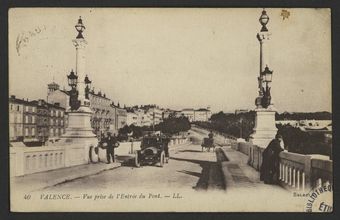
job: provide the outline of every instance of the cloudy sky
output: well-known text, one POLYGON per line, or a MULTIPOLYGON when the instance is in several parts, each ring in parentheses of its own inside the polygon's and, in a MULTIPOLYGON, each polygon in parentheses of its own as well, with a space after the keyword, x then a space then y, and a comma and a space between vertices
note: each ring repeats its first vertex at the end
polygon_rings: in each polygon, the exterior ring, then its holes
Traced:
MULTIPOLYGON (((38 99, 47 97, 47 84, 54 81, 67 88, 66 76, 75 66, 75 49, 71 41, 77 36, 74 26, 81 15, 86 28, 84 36, 88 43, 86 50, 87 72, 92 80, 96 91, 100 90, 116 102, 128 105, 153 104, 176 109, 191 107, 196 108, 210 106, 214 112, 222 110, 229 112, 242 108, 253 109, 257 91, 257 77, 259 73, 259 44, 255 34, 262 28, 258 20, 262 9, 137 9, 130 8, 110 9, 49 9, 39 8, 35 9, 11 9, 9 13, 9 93, 21 98, 38 99)), ((274 70, 272 88, 272 99, 279 112, 288 111, 331 111, 331 68, 330 11, 326 9, 289 9, 290 15, 288 19, 282 19, 281 9, 267 9, 270 20, 267 26, 272 35, 269 45, 270 68, 274 70)))

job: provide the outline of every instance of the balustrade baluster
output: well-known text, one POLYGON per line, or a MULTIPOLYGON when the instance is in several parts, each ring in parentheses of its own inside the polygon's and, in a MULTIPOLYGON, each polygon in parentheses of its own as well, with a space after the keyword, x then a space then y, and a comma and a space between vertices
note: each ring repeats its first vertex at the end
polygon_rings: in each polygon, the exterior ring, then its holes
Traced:
POLYGON ((288 165, 284 165, 286 166, 285 171, 285 182, 287 185, 288 181, 288 165))
POLYGON ((300 170, 297 170, 297 189, 300 190, 300 170))
POLYGON ((63 153, 60 153, 59 156, 59 165, 63 164, 62 163, 62 161, 63 153))
POLYGON ((39 156, 39 169, 41 169, 43 165, 43 156, 41 153, 39 156))
POLYGON ((292 183, 292 169, 293 168, 289 167, 289 184, 291 187, 292 183))
POLYGON ((32 169, 36 169, 36 155, 33 155, 32 160, 32 169))
POLYGON ((57 167, 58 165, 58 153, 55 153, 54 156, 54 166, 57 167))
POLYGON ((47 167, 48 158, 48 154, 45 154, 44 159, 44 169, 48 168, 47 167))
POLYGON ((305 172, 302 172, 302 191, 305 191, 305 172))
POLYGON ((317 187, 322 187, 322 179, 320 178, 317 179, 317 185, 316 183, 317 187))
POLYGON ((26 163, 25 164, 26 170, 30 170, 30 156, 28 156, 30 155, 26 156, 26 163))
POLYGON ((295 189, 296 179, 296 170, 297 169, 293 168, 293 185, 292 185, 295 189))

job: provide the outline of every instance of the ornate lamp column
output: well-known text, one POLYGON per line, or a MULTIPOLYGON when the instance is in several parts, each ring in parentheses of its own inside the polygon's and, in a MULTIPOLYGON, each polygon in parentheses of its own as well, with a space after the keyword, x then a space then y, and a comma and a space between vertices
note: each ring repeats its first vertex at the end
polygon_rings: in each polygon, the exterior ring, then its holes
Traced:
POLYGON ((68 125, 65 133, 62 137, 61 145, 65 145, 70 152, 74 150, 74 152, 67 155, 74 155, 66 158, 65 159, 66 166, 88 163, 89 159, 88 154, 90 146, 97 146, 98 141, 91 126, 91 117, 93 113, 90 108, 90 102, 86 93, 89 91, 91 82, 85 73, 85 48, 87 43, 82 34, 85 28, 80 17, 75 27, 78 32, 78 36, 72 41, 76 49, 76 68, 74 73, 73 71, 67 76, 71 90, 69 91, 70 99, 70 107, 67 111, 68 119, 68 125), (72 157, 77 154, 77 153, 84 156, 72 157))
POLYGON ((275 123, 275 116, 276 110, 273 105, 271 101, 271 96, 270 92, 272 79, 272 73, 274 72, 269 69, 268 52, 269 52, 267 46, 269 42, 271 34, 266 26, 269 21, 269 17, 264 9, 259 19, 259 21, 262 26, 261 31, 257 34, 257 38, 260 44, 260 73, 258 77, 259 94, 255 101, 256 108, 255 109, 256 114, 255 121, 255 125, 253 134, 251 134, 250 139, 252 143, 261 147, 267 147, 270 141, 276 136, 277 130, 275 123))

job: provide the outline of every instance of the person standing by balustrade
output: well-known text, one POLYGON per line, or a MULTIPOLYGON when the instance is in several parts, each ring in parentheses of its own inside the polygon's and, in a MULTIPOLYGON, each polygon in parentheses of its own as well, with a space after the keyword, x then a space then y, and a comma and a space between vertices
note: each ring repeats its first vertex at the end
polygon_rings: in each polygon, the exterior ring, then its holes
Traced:
POLYGON ((263 161, 260 170, 260 180, 265 182, 263 183, 268 184, 276 184, 278 183, 279 165, 279 155, 284 149, 282 148, 280 143, 283 142, 283 138, 280 134, 276 134, 275 139, 272 140, 262 154, 263 161))

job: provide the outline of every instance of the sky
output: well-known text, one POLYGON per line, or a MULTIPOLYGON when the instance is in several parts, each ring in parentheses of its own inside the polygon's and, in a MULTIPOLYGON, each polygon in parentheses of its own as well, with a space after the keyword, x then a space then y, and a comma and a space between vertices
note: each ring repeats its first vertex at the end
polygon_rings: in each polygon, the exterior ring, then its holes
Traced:
MULTIPOLYGON (((66 76, 75 66, 75 48, 71 40, 78 35, 74 27, 81 15, 86 29, 83 34, 88 43, 86 50, 86 69, 96 91, 101 91, 114 101, 126 106, 149 104, 156 104, 165 108, 177 109, 193 107, 198 108, 210 106, 213 112, 232 112, 236 109, 254 109, 258 90, 257 78, 259 74, 259 44, 256 35, 262 28, 258 20, 261 14, 262 8, 243 9, 221 8, 202 9, 158 8, 67 8, 14 8, 9 11, 9 94, 20 98, 37 99, 41 98, 46 99, 47 93, 47 84, 53 81, 68 89, 66 76)), ((267 13, 270 19, 267 26, 271 34, 267 53, 270 67, 274 72, 271 92, 273 104, 279 112, 290 111, 302 112, 331 111, 331 42, 330 11, 326 9, 287 9, 291 15, 285 19, 281 16, 282 9, 267 8, 267 13)))

